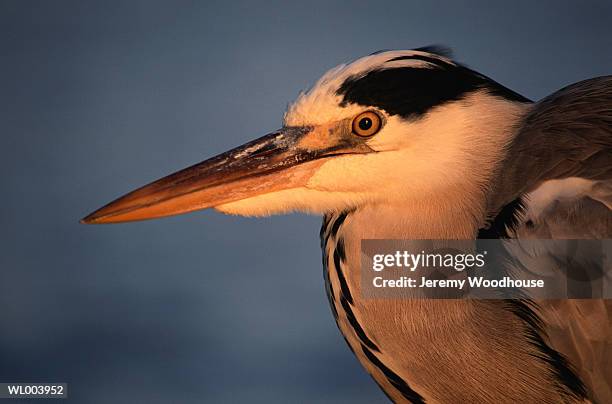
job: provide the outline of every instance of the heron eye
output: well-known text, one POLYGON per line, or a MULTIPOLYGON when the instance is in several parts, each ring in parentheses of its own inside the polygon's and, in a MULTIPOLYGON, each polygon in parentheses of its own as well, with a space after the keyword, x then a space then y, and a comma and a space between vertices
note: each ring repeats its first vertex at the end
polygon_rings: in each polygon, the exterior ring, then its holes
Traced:
POLYGON ((380 116, 376 113, 371 111, 367 111, 360 114, 354 119, 352 125, 352 129, 353 133, 359 136, 363 137, 367 137, 371 136, 375 134, 380 130, 382 122, 380 116))

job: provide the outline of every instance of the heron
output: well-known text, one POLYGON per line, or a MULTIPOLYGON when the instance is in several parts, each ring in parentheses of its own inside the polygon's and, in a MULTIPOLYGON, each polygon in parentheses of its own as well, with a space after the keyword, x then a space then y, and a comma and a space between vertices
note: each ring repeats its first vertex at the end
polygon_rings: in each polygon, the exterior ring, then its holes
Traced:
POLYGON ((333 316, 350 349, 391 401, 401 403, 612 402, 612 304, 605 299, 520 301, 447 299, 363 299, 360 293, 360 241, 373 239, 582 238, 606 239, 612 235, 612 75, 577 82, 535 102, 455 60, 445 48, 433 46, 408 50, 380 51, 331 69, 287 107, 279 130, 153 182, 123 196, 85 217, 83 223, 113 223, 156 218, 210 208, 231 215, 262 216, 298 212, 322 215, 321 239, 325 285, 333 316))

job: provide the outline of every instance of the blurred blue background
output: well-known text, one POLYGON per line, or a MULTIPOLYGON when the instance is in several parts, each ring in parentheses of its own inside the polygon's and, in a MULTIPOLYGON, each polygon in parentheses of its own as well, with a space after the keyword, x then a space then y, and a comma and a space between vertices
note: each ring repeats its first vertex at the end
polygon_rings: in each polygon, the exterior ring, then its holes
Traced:
POLYGON ((0 382, 34 381, 69 382, 72 403, 254 402, 383 403, 386 399, 353 357, 337 330, 324 295, 318 236, 320 218, 297 215, 260 219, 228 217, 209 211, 156 221, 108 226, 80 226, 78 219, 128 190, 278 128, 287 103, 329 68, 380 49, 411 48, 436 43, 452 46, 459 60, 535 100, 567 84, 590 77, 612 73, 612 4, 608 1, 476 2, 405 1, 201 2, 177 1, 1 1, 0 6, 1 225, 0 238, 0 382))

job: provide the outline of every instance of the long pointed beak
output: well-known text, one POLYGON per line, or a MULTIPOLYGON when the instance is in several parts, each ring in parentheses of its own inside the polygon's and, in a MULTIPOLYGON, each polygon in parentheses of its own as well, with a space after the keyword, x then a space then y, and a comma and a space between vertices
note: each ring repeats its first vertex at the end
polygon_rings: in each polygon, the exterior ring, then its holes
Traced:
POLYGON ((300 146, 312 131, 310 127, 287 127, 200 163, 177 172, 138 189, 123 196, 85 217, 80 222, 89 224, 100 223, 112 223, 150 219, 179 214, 212 207, 274 191, 305 185, 315 168, 304 166, 322 164, 321 158, 339 154, 357 152, 358 147, 341 142, 314 149, 300 146))

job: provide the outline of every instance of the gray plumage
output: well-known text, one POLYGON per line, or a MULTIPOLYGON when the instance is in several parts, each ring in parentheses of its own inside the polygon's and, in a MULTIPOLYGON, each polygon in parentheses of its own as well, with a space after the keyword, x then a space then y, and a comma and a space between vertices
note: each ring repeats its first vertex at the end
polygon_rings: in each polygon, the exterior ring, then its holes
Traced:
POLYGON ((612 174, 612 75, 586 80, 566 87, 556 92, 537 103, 519 124, 516 137, 509 147, 506 158, 501 165, 489 208, 494 211, 523 193, 530 191, 546 180, 573 177, 602 181, 611 181, 612 174))

